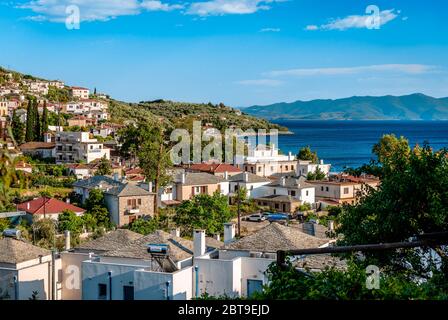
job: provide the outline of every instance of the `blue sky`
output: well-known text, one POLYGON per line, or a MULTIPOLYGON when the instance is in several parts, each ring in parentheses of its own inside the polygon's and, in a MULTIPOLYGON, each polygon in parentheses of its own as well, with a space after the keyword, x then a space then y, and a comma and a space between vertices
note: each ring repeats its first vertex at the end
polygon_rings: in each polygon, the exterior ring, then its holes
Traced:
POLYGON ((111 94, 115 98, 127 101, 151 100, 160 98, 180 101, 224 103, 233 106, 245 106, 287 101, 345 97, 355 95, 398 95, 419 92, 438 97, 448 96, 448 23, 446 14, 448 7, 447 1, 384 0, 326 0, 204 0, 200 1, 110 0, 28 0, 16 1, 0 0, 0 65, 38 76, 63 80, 72 85, 81 85, 111 94), (66 7, 76 3, 80 10, 80 29, 66 29, 66 7), (365 12, 368 5, 375 5, 379 10, 379 29, 366 28, 365 21, 369 15, 365 12))

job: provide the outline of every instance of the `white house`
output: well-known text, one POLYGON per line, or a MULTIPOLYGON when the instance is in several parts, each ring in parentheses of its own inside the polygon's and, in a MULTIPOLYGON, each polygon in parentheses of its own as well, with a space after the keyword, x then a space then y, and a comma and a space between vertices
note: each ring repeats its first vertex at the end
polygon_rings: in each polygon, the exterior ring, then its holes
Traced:
POLYGON ((296 172, 297 176, 302 176, 306 177, 310 172, 315 173, 318 168, 328 177, 331 169, 331 164, 324 164, 324 160, 319 160, 321 161, 317 164, 311 162, 313 161, 298 160, 296 172))
POLYGON ((92 137, 94 136, 88 132, 56 132, 55 136, 56 150, 55 149, 56 157, 56 163, 60 164, 63 163, 73 163, 83 161, 89 163, 97 159, 103 158, 110 159, 110 149, 104 147, 102 143, 92 137))
POLYGON ((262 177, 252 173, 244 172, 239 174, 229 177, 230 185, 230 193, 236 193, 239 188, 245 188, 247 191, 247 198, 255 198, 263 196, 267 194, 268 190, 264 187, 270 184, 271 180, 265 177, 262 177))
POLYGON ((302 204, 307 203, 311 205, 314 205, 316 201, 315 198, 315 186, 306 182, 306 180, 304 177, 294 178, 290 178, 280 177, 280 179, 267 185, 266 187, 268 195, 283 195, 290 196, 301 201, 302 204))
POLYGON ((89 98, 90 90, 86 88, 80 87, 71 87, 70 91, 72 96, 76 98, 83 99, 87 99, 89 98))

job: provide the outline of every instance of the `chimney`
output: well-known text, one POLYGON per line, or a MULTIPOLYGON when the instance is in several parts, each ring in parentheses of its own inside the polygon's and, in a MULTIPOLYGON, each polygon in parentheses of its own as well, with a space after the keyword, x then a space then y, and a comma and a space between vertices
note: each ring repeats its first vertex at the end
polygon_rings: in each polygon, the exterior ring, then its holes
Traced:
POLYGON ((217 233, 218 234, 215 234, 214 238, 216 239, 214 240, 221 241, 221 238, 219 233, 217 233))
POLYGON ((152 192, 153 188, 153 183, 154 182, 150 181, 148 183, 148 191, 151 192, 152 192))
POLYGON ((224 174, 224 179, 227 180, 228 180, 228 171, 225 171, 224 174))
POLYGON ((171 231, 171 235, 176 237, 180 237, 180 229, 178 228, 173 229, 171 231))
POLYGON ((182 173, 181 178, 181 183, 184 184, 185 184, 186 180, 186 173, 182 173))
POLYGON ((284 186, 285 186, 286 180, 286 179, 283 175, 281 178, 281 185, 284 186))
POLYGON ((243 174, 243 178, 244 182, 248 182, 249 180, 249 173, 248 172, 244 172, 243 174))
POLYGON ((330 220, 329 223, 329 227, 328 227, 330 232, 333 232, 334 230, 334 221, 330 220))
POLYGON ((66 198, 66 203, 69 204, 70 204, 70 198, 66 198))
POLYGON ((194 244, 193 249, 194 253, 194 257, 198 257, 204 255, 206 250, 205 235, 205 230, 197 229, 195 230, 194 231, 193 238, 194 244))
POLYGON ((230 242, 234 241, 235 235, 235 224, 233 223, 225 223, 224 226, 224 243, 227 244, 232 243, 230 242))
POLYGON ((119 182, 117 181, 119 181, 119 177, 117 172, 116 171, 113 175, 114 182, 115 181, 119 182))
POLYGON ((293 160, 292 153, 293 152, 289 151, 288 158, 289 161, 293 160))
POLYGON ((31 209, 30 208, 30 202, 27 202, 27 210, 31 209))
POLYGON ((320 165, 324 165, 324 160, 322 158, 320 161, 320 165))
POLYGON ((65 249, 66 251, 70 250, 71 246, 71 239, 70 232, 71 231, 67 230, 65 232, 65 249))

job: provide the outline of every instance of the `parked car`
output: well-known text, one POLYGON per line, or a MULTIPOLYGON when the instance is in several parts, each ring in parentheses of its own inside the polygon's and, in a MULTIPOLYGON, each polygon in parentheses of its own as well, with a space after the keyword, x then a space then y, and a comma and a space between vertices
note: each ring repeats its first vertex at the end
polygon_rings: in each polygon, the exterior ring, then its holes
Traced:
POLYGON ((248 219, 245 220, 250 221, 257 222, 261 222, 265 220, 266 220, 266 216, 262 214, 253 214, 246 218, 248 219))
POLYGON ((272 213, 274 214, 270 214, 267 216, 267 220, 270 222, 279 221, 288 221, 290 219, 289 215, 280 213, 272 213))

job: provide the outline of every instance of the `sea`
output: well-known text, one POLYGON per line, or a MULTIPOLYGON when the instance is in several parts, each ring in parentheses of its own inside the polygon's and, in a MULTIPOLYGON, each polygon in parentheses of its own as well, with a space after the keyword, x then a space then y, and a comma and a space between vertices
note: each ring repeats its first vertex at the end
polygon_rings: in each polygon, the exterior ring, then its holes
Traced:
POLYGON ((427 143, 436 150, 448 147, 448 121, 343 121, 321 120, 281 120, 272 122, 288 127, 293 134, 289 135, 279 135, 278 140, 280 150, 287 155, 290 150, 295 155, 302 146, 310 146, 313 151, 317 151, 319 159, 323 159, 325 163, 332 163, 332 172, 341 172, 347 167, 355 168, 367 163, 376 158, 372 153, 372 147, 385 134, 394 134, 398 136, 403 136, 409 141, 411 146, 420 145, 427 143))

